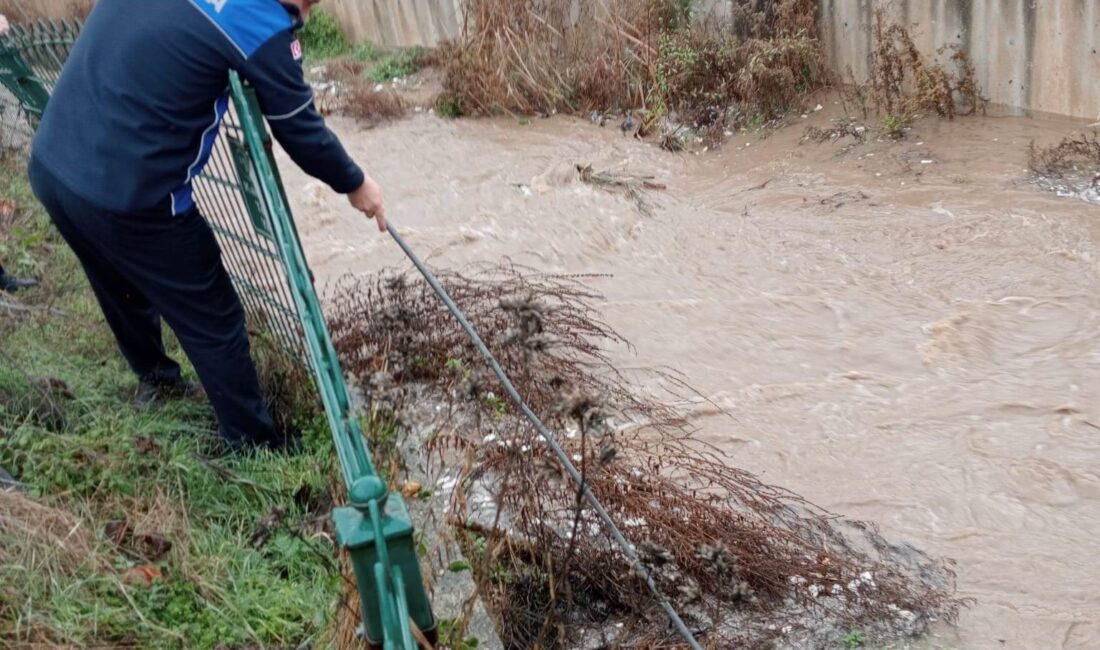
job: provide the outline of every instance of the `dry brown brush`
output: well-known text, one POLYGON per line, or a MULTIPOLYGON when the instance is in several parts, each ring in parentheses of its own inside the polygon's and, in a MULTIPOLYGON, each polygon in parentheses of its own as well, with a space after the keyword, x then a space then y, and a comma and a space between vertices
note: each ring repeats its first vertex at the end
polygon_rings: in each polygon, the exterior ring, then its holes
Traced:
MULTIPOLYGON (((951 120, 963 110, 968 115, 984 109, 987 100, 982 97, 976 81, 974 68, 965 50, 954 47, 948 59, 955 69, 951 71, 943 65, 931 60, 919 51, 907 28, 899 24, 888 22, 884 9, 878 9, 875 14, 871 68, 868 97, 870 104, 884 116, 884 125, 889 135, 899 136, 906 127, 921 114, 932 113, 951 120)), ((950 48, 940 48, 938 54, 943 57, 950 48)))
MULTIPOLYGON (((546 275, 509 266, 476 268, 469 274, 443 273, 441 279, 535 411, 554 430, 588 483, 653 573, 662 592, 681 610, 709 648, 762 643, 788 625, 787 634, 812 633, 826 621, 884 636, 898 634, 904 620, 952 619, 957 610, 950 569, 912 550, 891 546, 869 525, 838 519, 783 489, 764 484, 697 439, 679 410, 644 395, 604 356, 608 346, 626 343, 593 312, 594 294, 578 278, 546 275)), ((420 444, 439 470, 458 471, 450 500, 458 536, 508 647, 572 647, 612 630, 604 641, 616 647, 669 647, 675 643, 654 598, 540 438, 509 403, 456 322, 425 284, 392 274, 342 282, 331 295, 331 330, 344 366, 371 397, 375 407, 391 409, 409 428, 433 431, 420 444), (444 414, 419 421, 416 412, 433 412, 431 394, 444 414)), ((690 393, 684 381, 669 372, 661 375, 674 393, 690 393)))
POLYGON ((1061 179, 1086 174, 1093 175, 1100 171, 1100 138, 1093 132, 1065 138, 1057 144, 1045 147, 1036 147, 1035 142, 1030 142, 1028 150, 1028 166, 1033 174, 1044 177, 1061 179))
POLYGON ((366 126, 371 127, 403 117, 407 112, 406 106, 399 96, 391 90, 376 89, 375 85, 363 76, 366 65, 359 61, 347 58, 339 58, 326 64, 317 98, 319 109, 323 114, 340 113, 357 119, 366 126))
POLYGON ((800 97, 823 82, 823 66, 814 23, 814 3, 809 0, 744 0, 734 3, 736 11, 730 19, 697 20, 690 13, 690 3, 677 0, 611 0, 577 3, 566 0, 470 0, 466 5, 462 37, 441 49, 446 100, 464 114, 481 114, 512 111, 522 113, 644 111, 642 136, 655 119, 673 111, 682 122, 715 122, 735 105, 741 113, 771 114, 797 104, 800 97))

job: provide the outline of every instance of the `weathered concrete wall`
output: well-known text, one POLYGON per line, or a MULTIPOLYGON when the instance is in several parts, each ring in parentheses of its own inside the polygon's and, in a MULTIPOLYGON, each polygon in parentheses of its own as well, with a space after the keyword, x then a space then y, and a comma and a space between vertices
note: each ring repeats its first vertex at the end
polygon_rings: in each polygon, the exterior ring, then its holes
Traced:
MULTIPOLYGON (((884 7, 891 18, 909 27, 918 45, 930 55, 943 45, 958 45, 967 50, 973 60, 981 88, 994 104, 1014 109, 1098 119, 1100 112, 1100 0, 819 0, 822 36, 831 67, 842 75, 850 69, 858 80, 865 80, 868 72, 874 10, 884 7)), ((351 38, 367 39, 385 47, 432 45, 461 33, 463 0, 326 0, 324 8, 338 16, 351 38)), ((47 14, 61 13, 71 0, 39 0, 22 4, 47 14)), ((701 15, 725 10, 730 0, 697 0, 701 15)))
MULTIPOLYGON (((843 75, 850 69, 858 80, 866 80, 871 49, 874 10, 881 7, 894 19, 908 26, 920 48, 930 55, 943 45, 958 45, 967 50, 973 60, 981 87, 994 104, 1014 109, 1090 118, 1100 116, 1100 0, 820 0, 822 36, 832 68, 843 75)), ((353 37, 370 39, 383 46, 432 45, 444 38, 457 36, 461 29, 461 0, 329 0, 327 8, 338 15, 353 37)), ((725 10, 729 0, 699 0, 701 14, 725 10)))
POLYGON ((872 26, 875 9, 884 8, 893 19, 908 27, 921 50, 930 54, 943 46, 957 45, 970 53, 982 91, 995 104, 1012 109, 1090 118, 1100 116, 1100 0, 821 0, 821 31, 830 65, 842 75, 850 68, 858 81, 867 79, 872 42, 872 26))
POLYGON ((325 10, 335 15, 339 18, 349 37, 357 40, 366 39, 384 47, 404 47, 416 45, 433 46, 443 40, 455 37, 461 33, 462 12, 462 0, 328 0, 323 6, 325 10))

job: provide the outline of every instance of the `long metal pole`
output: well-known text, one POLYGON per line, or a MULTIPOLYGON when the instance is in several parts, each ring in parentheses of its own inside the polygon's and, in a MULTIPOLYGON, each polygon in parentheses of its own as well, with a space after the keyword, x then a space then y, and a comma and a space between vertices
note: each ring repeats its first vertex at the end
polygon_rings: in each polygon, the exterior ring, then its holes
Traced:
POLYGON ((703 650, 692 633, 668 600, 657 587, 650 573, 639 559, 634 549, 611 518, 602 504, 591 491, 579 471, 553 435, 527 404, 460 308, 455 303, 433 274, 401 237, 392 221, 387 221, 387 230, 457 320, 483 356, 511 398, 544 439, 581 491, 584 498, 596 512, 632 565, 633 569, 643 577, 672 624, 693 650, 703 650))

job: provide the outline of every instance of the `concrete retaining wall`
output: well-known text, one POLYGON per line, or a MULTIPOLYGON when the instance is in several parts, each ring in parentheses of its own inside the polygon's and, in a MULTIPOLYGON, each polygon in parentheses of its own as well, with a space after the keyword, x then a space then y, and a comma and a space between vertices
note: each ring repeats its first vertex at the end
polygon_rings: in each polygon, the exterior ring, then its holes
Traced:
MULTIPOLYGON (((882 6, 893 19, 909 26, 918 46, 930 55, 943 45, 959 45, 968 51, 975 65, 980 86, 994 104, 1012 109, 1100 119, 1100 0, 819 0, 822 36, 831 67, 842 75, 850 68, 859 81, 867 78, 874 10, 882 6)), ((461 0, 329 0, 326 8, 339 16, 352 37, 368 38, 383 46, 431 45, 461 32, 461 0)), ((699 0, 701 13, 724 10, 728 0, 699 0)))
MULTIPOLYGON (((822 38, 832 69, 843 75, 850 69, 858 81, 866 78, 872 43, 873 11, 883 7, 894 20, 909 26, 918 45, 928 54, 945 45, 958 45, 968 51, 975 65, 979 83, 992 103, 1013 109, 1100 120, 1100 0, 819 0, 822 38)), ((462 0, 326 0, 325 9, 337 15, 351 38, 367 39, 385 47, 432 45, 462 33, 462 0)), ((62 12, 69 0, 38 0, 26 4, 43 13, 62 12)), ((697 0, 700 14, 727 10, 729 0, 697 0)))
POLYGON ((842 75, 850 68, 859 81, 867 78, 872 41, 873 12, 884 7, 892 19, 908 27, 921 50, 931 54, 944 45, 956 45, 966 50, 974 62, 979 85, 994 104, 1012 109, 1096 119, 1100 112, 1100 4, 1097 0, 821 0, 821 32, 831 67, 842 75))
POLYGON ((323 6, 325 10, 337 16, 350 38, 365 39, 384 47, 406 47, 416 45, 433 46, 446 39, 455 37, 461 33, 462 9, 462 0, 328 0, 323 6))

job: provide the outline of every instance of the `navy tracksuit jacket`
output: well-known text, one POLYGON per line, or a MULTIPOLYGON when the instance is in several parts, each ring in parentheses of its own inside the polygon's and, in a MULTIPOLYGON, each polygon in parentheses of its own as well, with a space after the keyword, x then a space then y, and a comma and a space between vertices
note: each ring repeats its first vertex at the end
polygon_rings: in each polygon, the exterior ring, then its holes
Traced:
POLYGON ((342 194, 357 189, 365 177, 320 117, 302 71, 302 50, 295 33, 302 23, 296 7, 273 0, 98 0, 66 63, 33 142, 29 172, 33 188, 60 231, 79 258, 126 359, 139 376, 153 381, 178 379, 180 367, 165 354, 160 332, 160 317, 172 327, 196 369, 219 420, 221 433, 231 442, 274 443, 276 435, 261 396, 250 355, 242 307, 223 266, 215 237, 193 203, 191 182, 208 160, 229 102, 228 71, 235 70, 252 84, 275 137, 298 165, 342 194))

